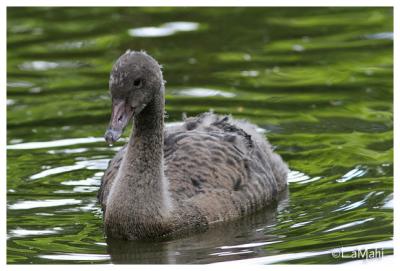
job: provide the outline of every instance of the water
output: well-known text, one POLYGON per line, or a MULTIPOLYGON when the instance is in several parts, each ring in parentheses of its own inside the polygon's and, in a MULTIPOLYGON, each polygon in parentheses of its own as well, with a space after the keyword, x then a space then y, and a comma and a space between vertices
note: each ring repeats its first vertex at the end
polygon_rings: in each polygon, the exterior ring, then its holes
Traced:
POLYGON ((12 263, 179 263, 253 262, 263 264, 276 263, 344 263, 355 259, 332 257, 332 251, 376 248, 383 250, 385 256, 393 255, 393 27, 392 8, 61 8, 8 8, 7 153, 7 262, 12 263), (125 141, 109 147, 102 138, 110 116, 110 101, 107 91, 109 72, 114 60, 128 48, 146 50, 164 65, 164 75, 167 82, 167 96, 168 126, 178 124, 184 111, 190 116, 212 109, 218 113, 229 113, 256 123, 290 166, 289 191, 277 205, 256 214, 215 228, 204 233, 164 242, 123 242, 105 239, 102 230, 102 214, 95 198, 101 178, 109 160, 125 141))

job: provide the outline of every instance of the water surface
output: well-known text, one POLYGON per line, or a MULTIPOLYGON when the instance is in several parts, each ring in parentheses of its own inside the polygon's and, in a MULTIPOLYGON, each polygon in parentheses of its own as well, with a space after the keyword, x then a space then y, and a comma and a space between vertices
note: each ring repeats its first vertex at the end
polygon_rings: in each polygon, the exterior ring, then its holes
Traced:
POLYGON ((385 255, 393 254, 393 42, 392 9, 388 8, 23 8, 8 8, 7 43, 7 262, 12 263, 210 263, 227 261, 248 260, 263 264, 278 263, 344 263, 353 259, 332 258, 332 250, 350 251, 356 247, 383 249, 385 255), (164 76, 167 81, 166 104, 168 126, 179 123, 183 112, 190 116, 212 109, 216 112, 250 120, 258 125, 290 167, 289 191, 277 205, 258 213, 193 236, 161 242, 123 242, 105 239, 102 230, 102 215, 96 197, 102 175, 109 161, 125 141, 109 148, 102 139, 110 114, 110 99, 107 92, 109 72, 114 60, 128 48, 146 50, 164 66, 164 76))

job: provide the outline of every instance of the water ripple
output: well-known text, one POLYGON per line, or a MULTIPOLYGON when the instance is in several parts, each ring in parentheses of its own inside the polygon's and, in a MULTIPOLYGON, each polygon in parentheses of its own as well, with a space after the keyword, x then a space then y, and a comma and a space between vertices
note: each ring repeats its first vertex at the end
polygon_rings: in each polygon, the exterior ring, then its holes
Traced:
POLYGON ((52 69, 61 68, 74 68, 79 67, 79 64, 77 63, 65 61, 59 62, 39 61, 28 61, 30 62, 25 62, 18 66, 20 70, 29 71, 44 71, 52 69))
POLYGON ((56 227, 52 229, 38 230, 30 230, 21 228, 17 228, 12 230, 10 230, 10 234, 9 232, 8 237, 19 237, 34 236, 49 235, 58 233, 63 230, 61 227, 56 227))
POLYGON ((304 226, 314 221, 304 221, 306 222, 301 222, 294 224, 291 226, 289 227, 292 228, 296 228, 304 226))
POLYGON ((368 39, 382 39, 393 40, 394 35, 393 32, 381 32, 383 33, 379 33, 367 35, 365 37, 368 39))
POLYGON ((228 251, 213 253, 212 253, 208 255, 217 256, 226 256, 235 255, 246 254, 253 253, 253 251, 249 250, 239 250, 241 251, 231 252, 233 251, 228 251))
MULTIPOLYGON (((86 178, 88 179, 80 180, 72 180, 61 182, 62 185, 73 186, 97 186, 101 183, 100 182, 99 178, 95 179, 96 178, 86 178)), ((101 173, 103 173, 102 171, 101 173)))
POLYGON ((229 98, 231 98, 237 96, 233 93, 223 91, 214 89, 202 88, 187 88, 189 89, 184 89, 177 91, 178 96, 179 95, 195 97, 202 97, 219 96, 229 98))
POLYGON ((191 31, 197 30, 199 27, 199 23, 193 22, 169 22, 171 23, 166 23, 161 25, 158 27, 145 27, 129 29, 127 33, 131 36, 138 37, 159 37, 170 36, 178 32, 182 32, 191 31))
POLYGON ((31 176, 30 179, 34 180, 58 174, 63 173, 69 172, 85 168, 85 169, 94 170, 105 170, 107 167, 110 159, 97 159, 93 160, 89 160, 77 161, 75 165, 63 166, 44 170, 44 171, 38 173, 31 176))
POLYGON ((303 184, 319 180, 322 177, 317 176, 312 178, 306 174, 299 171, 298 171, 293 170, 288 173, 288 180, 287 178, 288 183, 298 183, 303 184))
MULTIPOLYGON (((289 261, 293 260, 302 259, 323 255, 331 255, 336 249, 331 249, 327 250, 314 252, 308 252, 292 253, 269 256, 250 259, 230 261, 221 262, 212 264, 216 265, 229 265, 246 264, 244 265, 253 264, 261 264, 263 265, 289 261)), ((342 253, 351 252, 359 250, 392 249, 394 245, 392 239, 391 241, 375 242, 377 243, 366 244, 355 246, 342 247, 340 249, 342 253)))
POLYGON ((54 150, 49 150, 48 153, 51 154, 68 154, 81 153, 86 152, 90 149, 86 148, 76 148, 74 149, 70 149, 54 150))
POLYGON ((271 244, 282 242, 283 241, 272 241, 268 242, 258 242, 246 244, 235 245, 231 246, 222 246, 217 248, 223 249, 227 249, 244 248, 250 248, 262 246, 266 245, 271 244))
POLYGON ((22 81, 10 81, 8 82, 7 83, 7 88, 27 88, 35 86, 30 82, 22 81))
POLYGON ((373 194, 374 196, 374 192, 370 192, 360 201, 354 202, 348 205, 343 205, 337 209, 333 210, 333 212, 342 211, 347 211, 355 209, 367 203, 367 201, 373 194))
POLYGON ((330 229, 323 231, 326 232, 330 232, 346 228, 352 227, 357 225, 364 224, 366 222, 374 220, 376 218, 367 218, 367 219, 356 221, 349 223, 344 224, 330 229))
POLYGON ((51 141, 43 142, 30 142, 11 145, 7 145, 7 149, 17 150, 26 149, 35 149, 50 148, 55 147, 68 146, 80 144, 84 144, 98 142, 103 142, 105 138, 99 137, 88 137, 86 138, 82 138, 64 139, 51 141))
POLYGON ((394 208, 393 195, 392 193, 391 195, 390 195, 385 199, 384 204, 382 207, 382 208, 387 209, 392 209, 394 208))
POLYGON ((51 200, 47 200, 27 201, 19 201, 13 204, 9 205, 9 209, 14 210, 22 210, 38 208, 42 208, 53 207, 71 205, 81 204, 82 202, 81 200, 71 199, 49 199, 51 200))
POLYGON ((70 253, 63 253, 65 254, 45 255, 39 255, 40 258, 55 260, 59 260, 76 261, 88 261, 105 260, 109 260, 110 256, 106 254, 88 254, 70 253))
POLYGON ((348 172, 339 179, 335 181, 338 182, 345 182, 349 180, 353 179, 357 177, 360 177, 366 174, 367 170, 360 167, 362 166, 356 166, 356 167, 348 172))
POLYGON ((63 166, 46 170, 43 171, 34 175, 30 176, 30 179, 34 180, 57 174, 62 173, 73 171, 85 168, 85 166, 84 165, 80 165, 76 164, 78 165, 64 166, 63 166))

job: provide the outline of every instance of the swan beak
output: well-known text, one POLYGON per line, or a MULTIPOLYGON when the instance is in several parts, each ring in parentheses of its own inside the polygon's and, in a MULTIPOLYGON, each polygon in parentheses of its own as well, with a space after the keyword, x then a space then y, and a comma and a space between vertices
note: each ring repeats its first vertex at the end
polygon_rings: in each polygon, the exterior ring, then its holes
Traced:
POLYGON ((120 137, 124 129, 132 117, 134 113, 134 109, 128 104, 126 100, 118 99, 113 99, 112 104, 112 110, 111 119, 107 130, 104 136, 105 139, 108 144, 112 144, 116 142, 120 137))

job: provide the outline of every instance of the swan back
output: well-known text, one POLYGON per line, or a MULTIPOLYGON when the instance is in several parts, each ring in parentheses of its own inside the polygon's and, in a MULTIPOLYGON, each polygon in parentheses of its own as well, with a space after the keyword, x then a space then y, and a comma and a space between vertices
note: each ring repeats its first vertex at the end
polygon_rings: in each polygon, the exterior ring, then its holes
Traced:
POLYGON ((191 204, 207 217, 207 222, 214 222, 234 218, 254 211, 274 201, 277 197, 278 193, 286 188, 286 180, 288 168, 279 155, 273 153, 271 146, 256 130, 256 126, 244 121, 237 121, 228 116, 220 116, 210 113, 205 113, 199 116, 185 119, 183 125, 169 129, 165 133, 164 147, 165 169, 165 174, 169 180, 171 195, 177 204, 191 204))

